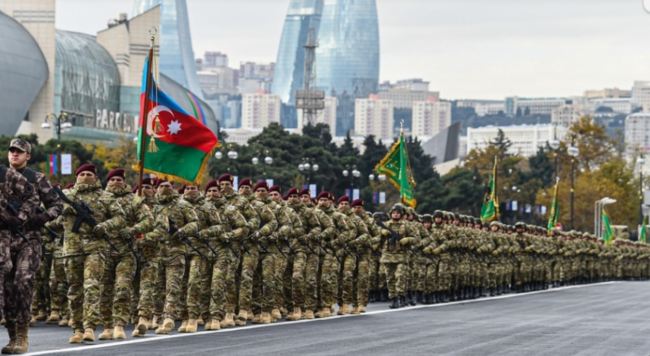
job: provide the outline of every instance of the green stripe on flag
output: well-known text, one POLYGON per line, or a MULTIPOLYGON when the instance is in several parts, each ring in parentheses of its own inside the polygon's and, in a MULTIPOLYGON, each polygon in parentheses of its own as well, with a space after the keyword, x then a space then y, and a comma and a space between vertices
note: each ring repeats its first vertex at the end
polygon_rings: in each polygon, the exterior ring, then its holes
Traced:
MULTIPOLYGON (((206 153, 198 149, 169 143, 161 140, 155 140, 156 144, 158 148, 158 152, 145 152, 145 171, 149 171, 154 174, 178 177, 194 183, 199 175, 205 159, 207 159, 206 153)), ((151 136, 146 137, 145 147, 148 147, 151 136)))

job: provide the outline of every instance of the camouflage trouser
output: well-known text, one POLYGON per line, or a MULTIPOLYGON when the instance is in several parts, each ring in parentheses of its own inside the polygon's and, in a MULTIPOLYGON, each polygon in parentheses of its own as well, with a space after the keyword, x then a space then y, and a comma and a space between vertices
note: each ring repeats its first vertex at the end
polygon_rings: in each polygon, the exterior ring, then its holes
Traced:
POLYGON ((13 265, 10 248, 11 248, 11 237, 7 231, 0 231, 0 313, 0 317, 5 318, 3 313, 5 304, 5 276, 13 269, 13 265))
POLYGON ((379 266, 379 280, 378 289, 380 290, 384 289, 386 290, 388 289, 387 285, 386 276, 386 272, 385 268, 382 264, 378 262, 379 266))
POLYGON ((195 255, 191 255, 186 257, 186 283, 187 287, 185 301, 182 306, 181 317, 183 320, 192 319, 198 319, 202 312, 201 307, 201 282, 202 278, 201 273, 204 269, 205 261, 201 256, 195 255))
POLYGON ((236 272, 237 261, 232 253, 229 249, 220 249, 218 259, 211 265, 212 273, 210 303, 210 315, 212 319, 222 320, 226 313, 234 313, 236 304, 235 272, 236 272))
POLYGON ((438 290, 437 282, 438 280, 437 275, 437 271, 439 262, 439 258, 434 257, 432 262, 431 259, 424 265, 426 269, 424 275, 425 277, 421 280, 423 280, 422 291, 427 294, 435 292, 438 290))
POLYGON ((410 252, 409 254, 408 263, 405 267, 407 268, 407 276, 408 276, 406 289, 409 291, 413 291, 417 290, 418 283, 419 277, 419 272, 420 272, 418 264, 419 264, 419 256, 413 256, 410 252))
POLYGON ((71 316, 73 320, 72 328, 74 332, 82 332, 87 328, 96 329, 101 322, 100 313, 100 282, 102 277, 105 264, 105 258, 104 251, 96 251, 87 255, 67 257, 66 264, 66 274, 69 286, 68 294, 71 316))
MULTIPOLYGON (((276 301, 276 302, 280 307, 284 306, 289 312, 295 307, 295 303, 293 295, 293 289, 292 285, 293 281, 293 276, 294 262, 297 256, 288 251, 286 261, 283 265, 282 282, 283 289, 282 294, 282 299, 280 302, 276 301)), ((298 251, 295 253, 298 254, 298 251)))
POLYGON ((138 310, 138 315, 143 318, 152 319, 154 315, 155 304, 155 294, 161 295, 162 293, 157 290, 157 283, 159 272, 162 269, 160 265, 161 261, 159 257, 152 257, 145 259, 141 259, 140 263, 141 267, 139 292, 140 291, 138 310))
MULTIPOLYGON (((292 298, 291 303, 294 307, 305 308, 305 272, 306 264, 308 256, 305 252, 297 252, 297 256, 293 256, 293 261, 291 265, 291 294, 292 298)), ((287 309, 291 312, 293 309, 287 309)), ((315 273, 314 278, 315 280, 315 273)))
POLYGON ((361 257, 356 259, 356 265, 354 271, 353 294, 354 299, 353 304, 354 307, 363 306, 367 306, 369 297, 368 260, 367 254, 362 254, 361 257))
POLYGON ((30 235, 29 245, 20 239, 15 238, 11 247, 11 260, 13 268, 5 277, 4 284, 5 296, 5 317, 7 324, 18 323, 29 323, 31 319, 31 312, 32 300, 34 292, 34 279, 41 264, 42 253, 40 237, 32 238, 33 235, 30 235))
POLYGON ((339 263, 335 256, 331 253, 323 255, 320 264, 320 295, 318 307, 328 307, 334 304, 337 298, 338 284, 338 278, 339 263))
POLYGON ((102 324, 105 329, 112 329, 115 325, 126 327, 130 315, 129 306, 131 283, 135 272, 136 264, 135 257, 131 253, 120 255, 111 255, 106 257, 104 272, 101 281, 102 286, 100 300, 100 309, 102 324))
POLYGON ((467 254, 463 253, 460 258, 458 268, 458 287, 460 288, 464 287, 469 286, 470 282, 470 262, 469 258, 467 254))
POLYGON ((459 275, 460 271, 459 264, 459 260, 458 256, 452 255, 447 266, 447 270, 450 276, 450 288, 451 290, 455 290, 459 288, 460 287, 459 282, 460 280, 459 275))
POLYGON ((53 261, 53 266, 50 275, 51 306, 51 310, 59 311, 62 315, 67 315, 69 311, 67 298, 68 286, 65 270, 66 258, 55 258, 53 261))
POLYGON ((41 264, 41 265, 36 275, 34 283, 34 294, 33 307, 38 311, 48 311, 51 304, 51 293, 49 283, 49 278, 51 271, 53 262, 51 253, 47 253, 41 264))
POLYGON ((371 291, 376 291, 380 289, 379 274, 380 265, 379 261, 379 257, 373 254, 369 259, 369 287, 371 291))
MULTIPOLYGON (((274 271, 275 289, 275 297, 274 295, 275 304, 274 309, 279 309, 283 307, 287 308, 286 304, 290 302, 290 291, 289 294, 289 298, 285 301, 285 296, 284 275, 285 271, 291 257, 289 252, 283 250, 284 255, 279 253, 275 255, 274 271)), ((288 285, 289 289, 292 286, 288 285)))
POLYGON ((354 293, 354 270, 356 266, 356 257, 339 251, 339 257, 341 260, 341 265, 338 272, 338 290, 337 301, 340 306, 345 304, 349 305, 357 302, 357 299, 354 293))
POLYGON ((415 266, 418 270, 417 274, 419 276, 416 282, 415 290, 417 291, 424 292, 426 288, 427 280, 427 273, 428 265, 433 262, 426 257, 419 257, 419 263, 415 266))
POLYGON ((305 254, 303 273, 304 277, 304 284, 299 281, 303 276, 295 276, 298 270, 301 262, 298 258, 294 259, 294 272, 292 276, 293 296, 295 306, 303 307, 307 310, 315 311, 319 303, 319 287, 320 283, 319 274, 319 264, 320 256, 315 254, 305 254), (304 292, 301 303, 300 299, 300 291, 296 289, 296 283, 304 292))
MULTIPOLYGON (((216 262, 217 258, 211 255, 210 261, 205 261, 202 266, 202 269, 200 273, 201 277, 201 285, 200 308, 200 317, 205 321, 210 320, 210 306, 212 294, 212 288, 213 266, 216 262)), ((221 257, 220 253, 218 256, 221 257)))
MULTIPOLYGON (((164 309, 167 291, 166 290, 167 283, 166 278, 166 271, 163 265, 164 261, 163 257, 157 257, 157 270, 153 272, 156 273, 155 277, 153 297, 154 307, 154 317, 157 319, 161 319, 164 313, 164 309)), ((163 322, 160 320, 159 324, 163 322)))
POLYGON ((162 258, 161 269, 164 273, 165 279, 165 292, 166 290, 164 309, 164 317, 174 319, 181 316, 176 313, 181 312, 180 308, 182 295, 182 281, 184 274, 186 263, 186 256, 182 254, 172 254, 162 258))
POLYGON ((258 315, 262 312, 271 312, 276 305, 275 300, 275 266, 277 257, 274 254, 278 252, 272 252, 270 253, 260 253, 260 257, 256 269, 254 277, 256 281, 253 284, 253 303, 252 307, 254 315, 258 315))
POLYGON ((400 296, 405 296, 406 288, 406 273, 405 269, 406 265, 405 263, 383 263, 386 269, 387 283, 389 294, 390 299, 400 296))
POLYGON ((438 265, 438 291, 449 291, 451 288, 451 274, 450 265, 451 261, 450 256, 446 254, 440 257, 440 261, 438 265))
POLYGON ((134 277, 131 282, 130 291, 129 312, 131 316, 132 320, 133 320, 137 323, 138 310, 140 291, 140 276, 142 268, 142 261, 136 267, 136 269, 134 273, 134 277))
POLYGON ((242 253, 240 280, 238 291, 239 291, 238 304, 238 308, 241 310, 247 311, 251 310, 252 305, 253 285, 253 280, 259 257, 259 253, 257 250, 249 248, 250 253, 242 253))

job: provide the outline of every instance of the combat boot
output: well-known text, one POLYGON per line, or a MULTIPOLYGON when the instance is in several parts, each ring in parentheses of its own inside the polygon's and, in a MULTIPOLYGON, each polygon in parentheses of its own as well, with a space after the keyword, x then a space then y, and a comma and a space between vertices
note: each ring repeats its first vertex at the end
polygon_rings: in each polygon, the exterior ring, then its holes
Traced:
MULTIPOLYGON (((162 330, 164 334, 167 334, 173 330, 175 326, 175 323, 173 319, 169 318, 165 318, 161 326, 163 330, 162 330)), ((158 333, 158 331, 155 332, 158 333)))
POLYGON ((196 333, 198 329, 198 324, 197 319, 189 319, 187 323, 185 332, 190 333, 196 333))
POLYGON ((202 317, 199 317, 197 320, 197 325, 200 326, 205 325, 205 323, 202 317))
POLYGON ((205 330, 214 330, 212 331, 219 330, 222 328, 221 322, 217 319, 216 318, 211 321, 209 321, 206 323, 205 330), (209 326, 209 329, 208 328, 209 326))
POLYGON ((60 318, 59 311, 57 310, 52 310, 51 314, 50 315, 46 320, 46 324, 58 324, 60 318))
MULTIPOLYGON (((114 329, 112 328, 106 328, 108 329, 104 329, 104 330, 98 337, 99 340, 113 340, 114 338, 114 329)), ((84 340, 86 336, 86 334, 85 333, 84 336, 84 340)), ((88 330, 87 328, 86 331, 88 330)))
POLYGON ((369 294, 369 303, 374 303, 375 301, 375 291, 370 291, 369 294))
POLYGON ((26 324, 17 324, 16 329, 16 341, 15 346, 13 350, 13 354, 23 354, 27 352, 28 346, 28 334, 29 326, 26 324))
POLYGON ((16 345, 17 337, 17 326, 16 324, 10 325, 11 324, 6 324, 6 328, 9 336, 9 342, 6 346, 2 348, 1 353, 4 354, 13 354, 13 351, 16 345))
POLYGON ((79 332, 77 332, 69 339, 69 343, 74 344, 83 344, 84 342, 83 333, 79 332))
POLYGON ((279 309, 273 309, 271 313, 272 318, 275 319, 281 319, 282 317, 281 313, 279 309))
POLYGON ((324 307, 322 310, 322 318, 326 318, 331 316, 331 309, 328 307, 324 307))
MULTIPOLYGON (((83 340, 86 341, 94 342, 95 340, 94 329, 90 328, 86 328, 84 333, 83 336, 83 340)), ((111 338, 112 336, 112 329, 111 331, 111 338)))
POLYGON ((32 314, 31 316, 31 320, 30 321, 29 326, 34 326, 36 324, 36 320, 35 315, 32 314))
POLYGON ((225 325, 222 325, 222 327, 231 327, 235 326, 234 315, 234 313, 226 313, 224 320, 225 321, 225 325))
POLYGON ((263 312, 261 318, 261 324, 270 324, 271 322, 271 313, 267 312, 263 312))
POLYGON ((297 321, 301 319, 302 317, 302 312, 300 307, 295 307, 292 314, 292 320, 297 321))
POLYGON ((285 308, 283 307, 279 309, 280 313, 283 316, 281 317, 286 317, 289 313, 289 311, 285 308))
POLYGON ((305 319, 314 319, 315 317, 314 312, 311 310, 306 310, 304 314, 305 319))
POLYGON ((349 313, 352 315, 359 315, 360 313, 360 311, 359 306, 355 306, 351 312, 349 313))
POLYGON ((252 321, 254 317, 254 313, 253 313, 252 309, 249 309, 247 312, 247 320, 251 320, 252 321))
POLYGON ((416 292, 412 292, 414 291, 410 292, 410 297, 408 301, 411 306, 415 306, 417 303, 417 297, 416 292))
POLYGON ((349 304, 345 303, 343 305, 339 307, 338 314, 339 315, 346 315, 350 314, 351 310, 350 312, 349 304))
POLYGON ((116 326, 113 331, 113 338, 116 340, 122 340, 126 339, 126 337, 123 326, 116 326))
POLYGON ((389 295, 388 290, 384 289, 382 290, 381 291, 381 302, 387 302, 389 298, 389 295))
POLYGON ((262 314, 257 314, 253 316, 252 323, 254 324, 261 324, 262 322, 262 314))
POLYGON ((395 297, 391 299, 391 302, 389 306, 390 309, 396 309, 400 307, 398 299, 399 299, 399 297, 395 297))
POLYGON ((59 321, 58 326, 61 327, 68 327, 69 320, 67 316, 63 316, 63 318, 59 321))
POLYGON ((140 317, 137 325, 134 330, 133 336, 143 336, 145 335, 148 328, 149 321, 148 319, 144 317, 140 317))
POLYGON ((187 332, 186 329, 187 331, 188 320, 183 320, 181 325, 178 330, 179 333, 183 333, 187 332))
POLYGON ((46 320, 48 316, 45 310, 40 310, 36 316, 35 319, 37 321, 44 321, 46 320))
POLYGON ((247 311, 245 310, 240 310, 240 311, 235 322, 236 325, 239 326, 245 326, 247 321, 248 315, 247 311))

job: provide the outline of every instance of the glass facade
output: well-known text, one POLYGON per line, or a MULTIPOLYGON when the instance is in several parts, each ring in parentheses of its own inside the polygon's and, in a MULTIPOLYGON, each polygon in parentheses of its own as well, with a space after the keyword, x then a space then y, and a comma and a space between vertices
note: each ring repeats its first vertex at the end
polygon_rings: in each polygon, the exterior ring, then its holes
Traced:
POLYGON ((159 38, 160 46, 160 52, 159 63, 160 71, 202 99, 203 95, 199 84, 192 45, 186 0, 136 0, 134 6, 133 17, 137 16, 158 5, 161 5, 160 34, 159 38))
MULTIPOLYGON (((319 46, 316 51, 317 84, 320 90, 324 90, 327 96, 354 98, 367 98, 369 94, 376 92, 379 78, 379 33, 377 12, 375 0, 324 0, 321 22, 318 36, 319 46)), ((340 104, 337 110, 337 136, 341 136, 354 129, 354 105, 348 105, 343 109, 340 104)))
POLYGON ((118 112, 120 108, 120 76, 116 65, 110 54, 101 46, 97 43, 94 36, 72 32, 56 30, 55 84, 55 103, 54 112, 63 112, 74 113, 77 118, 95 118, 97 110, 106 110, 110 112, 118 112))
POLYGON ((323 5, 323 0, 291 0, 285 21, 278 52, 272 88, 272 93, 280 96, 282 103, 292 105, 295 103, 295 91, 303 87, 305 52, 303 45, 307 40, 309 28, 313 27, 317 37, 320 24, 323 5))

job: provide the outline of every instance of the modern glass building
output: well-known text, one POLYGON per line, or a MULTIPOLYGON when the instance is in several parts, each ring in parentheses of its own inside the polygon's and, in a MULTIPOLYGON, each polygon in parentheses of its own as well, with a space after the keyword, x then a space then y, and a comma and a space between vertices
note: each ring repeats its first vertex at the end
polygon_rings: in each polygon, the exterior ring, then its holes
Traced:
POLYGON ((305 52, 303 45, 307 40, 310 26, 314 28, 317 37, 320 24, 323 5, 323 0, 291 0, 285 21, 278 52, 272 88, 272 93, 280 96, 282 103, 291 105, 295 104, 295 92, 303 87, 305 52))
POLYGON ((203 97, 198 79, 191 38, 186 0, 136 0, 134 6, 133 17, 137 16, 158 5, 161 5, 161 13, 159 34, 160 48, 160 57, 159 61, 160 71, 201 98, 203 97))
MULTIPOLYGON (((367 98, 369 94, 376 92, 379 78, 379 33, 377 12, 375 0, 324 0, 321 22, 318 35, 319 43, 316 53, 317 81, 319 90, 324 90, 327 96, 333 96, 341 99, 350 98, 367 98)), ((340 104, 337 113, 337 136, 345 135, 347 131, 354 129, 354 107, 341 108, 340 104)))

